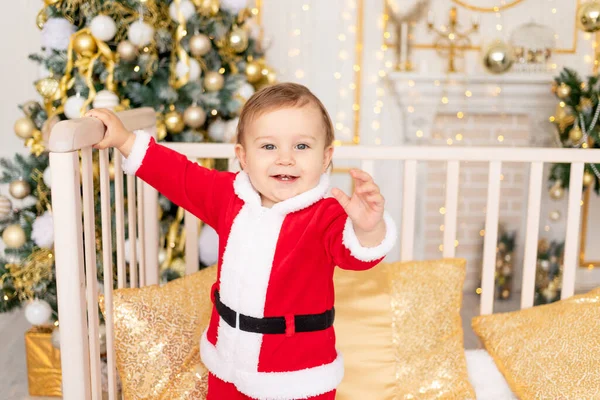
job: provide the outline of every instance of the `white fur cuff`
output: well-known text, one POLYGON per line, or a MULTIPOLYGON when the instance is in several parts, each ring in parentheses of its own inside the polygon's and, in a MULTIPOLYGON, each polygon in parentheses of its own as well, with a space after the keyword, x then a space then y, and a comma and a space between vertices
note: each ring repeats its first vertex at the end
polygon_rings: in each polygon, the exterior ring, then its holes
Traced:
POLYGON ((122 168, 125 173, 129 175, 134 175, 142 164, 143 160, 145 156, 150 143, 151 136, 146 132, 142 130, 137 130, 133 132, 136 137, 130 153, 128 158, 123 157, 123 161, 122 168))
POLYGON ((397 239, 397 231, 395 223, 387 211, 384 211, 384 220, 386 227, 386 234, 382 242, 377 247, 365 247, 361 245, 355 233, 352 221, 348 216, 343 233, 343 244, 350 252, 352 256, 361 261, 368 262, 376 260, 385 256, 393 247, 397 239))

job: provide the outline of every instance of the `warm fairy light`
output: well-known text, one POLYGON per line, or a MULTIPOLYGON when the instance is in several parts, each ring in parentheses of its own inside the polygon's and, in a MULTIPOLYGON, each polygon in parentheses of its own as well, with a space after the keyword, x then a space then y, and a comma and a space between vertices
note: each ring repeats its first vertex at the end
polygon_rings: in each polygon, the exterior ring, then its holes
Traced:
POLYGON ((482 238, 485 234, 485 230, 480 230, 479 235, 480 233, 480 235, 482 238))
POLYGON ((410 80, 409 79, 408 84, 410 87, 414 87, 415 86, 415 82, 412 80, 410 80))
POLYGON ((448 104, 449 100, 448 101, 448 97, 444 96, 441 100, 443 104, 448 104))
POLYGON ((339 122, 337 122, 336 125, 336 129, 341 130, 342 130, 344 126, 343 123, 339 122))
POLYGON ((447 144, 450 145, 452 145, 453 144, 453 140, 450 138, 447 139, 447 144))
POLYGON ((302 70, 297 70, 295 74, 296 77, 300 79, 304 77, 304 71, 302 70))
POLYGON ((355 72, 359 72, 360 70, 360 66, 357 64, 356 63, 353 67, 353 69, 355 72))
POLYGON ((440 214, 444 215, 446 211, 445 207, 440 207, 439 211, 440 213, 440 214))
POLYGON ((340 78, 341 80, 341 73, 337 72, 335 72, 334 75, 335 78, 339 80, 340 78))
POLYGON ((440 229, 439 227, 440 231, 442 231, 443 232, 445 228, 445 226, 444 225, 440 225, 440 229))
POLYGON ((504 137, 503 135, 499 135, 497 138, 497 139, 499 142, 503 142, 504 141, 504 137))
POLYGON ((407 110, 409 113, 413 113, 414 111, 414 107, 412 106, 408 106, 407 110))
POLYGON ((468 91, 465 91, 465 95, 466 97, 470 97, 472 96, 472 92, 470 90, 466 90, 468 91))
POLYGON ((374 130, 378 130, 380 128, 380 124, 379 121, 373 121, 371 125, 372 129, 374 130))
POLYGON ((455 138, 457 141, 461 141, 463 139, 463 135, 459 133, 460 134, 456 134, 455 138))
POLYGON ((464 113, 460 111, 458 112, 457 113, 457 118, 462 119, 464 117, 464 113))
POLYGON ((416 136, 420 138, 421 137, 423 137, 423 131, 421 130, 417 130, 416 135, 416 136))
POLYGON ((346 35, 344 34, 339 34, 338 36, 338 40, 341 41, 345 41, 346 39, 346 35))
POLYGON ((309 4, 303 4, 302 8, 304 12, 305 11, 308 11, 310 8, 309 4))

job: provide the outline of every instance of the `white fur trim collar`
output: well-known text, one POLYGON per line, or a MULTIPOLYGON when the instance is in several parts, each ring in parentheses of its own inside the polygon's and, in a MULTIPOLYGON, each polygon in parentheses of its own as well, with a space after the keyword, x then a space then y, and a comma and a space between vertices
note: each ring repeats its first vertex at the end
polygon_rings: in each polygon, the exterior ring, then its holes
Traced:
MULTIPOLYGON (((301 210, 310 206, 326 196, 329 188, 329 174, 322 174, 319 183, 316 187, 289 199, 275 204, 271 209, 283 215, 301 210)), ((237 196, 247 204, 252 207, 262 207, 260 196, 253 186, 247 173, 240 171, 237 175, 234 182, 234 189, 237 196)))

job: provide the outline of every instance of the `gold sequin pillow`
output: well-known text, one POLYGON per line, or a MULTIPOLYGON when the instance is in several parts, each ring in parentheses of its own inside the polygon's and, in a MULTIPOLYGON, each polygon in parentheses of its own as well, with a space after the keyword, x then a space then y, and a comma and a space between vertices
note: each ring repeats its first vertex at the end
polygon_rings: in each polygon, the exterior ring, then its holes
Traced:
POLYGON ((201 334, 207 326, 212 309, 209 290, 216 279, 216 265, 170 282, 162 286, 153 285, 140 288, 117 289, 113 292, 115 348, 117 369, 122 383, 124 399, 202 399, 206 398, 207 382, 207 371, 200 361, 199 344, 201 334))
POLYGON ((460 312, 463 284, 466 272, 466 262, 462 259, 441 259, 443 260, 382 263, 370 270, 361 272, 337 269, 335 275, 336 303, 336 319, 335 324, 337 345, 345 359, 345 375, 336 398, 344 400, 417 399, 475 399, 475 392, 469 382, 463 343, 463 333, 460 312))
POLYGON ((588 293, 571 297, 554 303, 507 313, 479 316, 472 319, 472 326, 508 383, 514 393, 522 400, 535 399, 588 399, 597 398, 600 385, 600 287, 588 293))

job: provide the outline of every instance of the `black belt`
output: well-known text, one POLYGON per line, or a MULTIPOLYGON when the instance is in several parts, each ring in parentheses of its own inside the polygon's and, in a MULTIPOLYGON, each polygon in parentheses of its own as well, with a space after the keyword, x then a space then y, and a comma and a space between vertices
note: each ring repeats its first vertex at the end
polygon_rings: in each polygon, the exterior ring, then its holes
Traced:
MULTIPOLYGON (((320 314, 300 315, 290 315, 283 317, 271 317, 257 318, 240 314, 239 317, 239 329, 243 331, 264 334, 284 334, 290 336, 297 332, 307 332, 325 330, 333 325, 335 312, 333 308, 320 314)), ((236 328, 237 313, 220 301, 219 291, 215 290, 214 295, 216 310, 223 320, 232 327, 236 328)))

